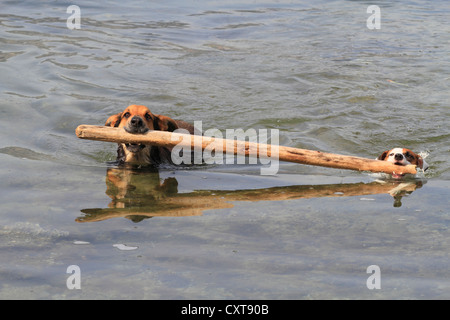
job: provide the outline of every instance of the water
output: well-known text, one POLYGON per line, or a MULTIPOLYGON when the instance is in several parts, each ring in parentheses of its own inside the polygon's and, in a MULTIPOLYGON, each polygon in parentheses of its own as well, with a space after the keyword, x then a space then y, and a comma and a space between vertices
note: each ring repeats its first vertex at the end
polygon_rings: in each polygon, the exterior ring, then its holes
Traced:
POLYGON ((182 299, 318 299, 327 298, 374 299, 450 299, 449 268, 449 105, 449 1, 429 1, 377 2, 381 9, 381 30, 368 30, 366 1, 267 1, 263 2, 245 1, 133 1, 76 1, 81 10, 81 30, 67 29, 67 4, 50 1, 3 1, 0 5, 0 172, 2 182, 0 228, 0 298, 40 299, 112 298, 182 299), (153 112, 190 121, 202 121, 203 129, 279 129, 281 145, 373 158, 388 149, 399 146, 426 153, 430 168, 423 178, 396 184, 378 185, 373 177, 364 173, 282 163, 276 176, 259 176, 259 166, 241 165, 204 167, 192 169, 130 172, 107 166, 115 156, 115 144, 76 139, 74 131, 79 124, 103 124, 107 117, 134 103, 147 105, 153 112), (79 265, 81 272, 81 290, 69 290, 66 285, 68 266, 79 265), (369 265, 381 267, 381 290, 369 290, 366 285, 369 265))

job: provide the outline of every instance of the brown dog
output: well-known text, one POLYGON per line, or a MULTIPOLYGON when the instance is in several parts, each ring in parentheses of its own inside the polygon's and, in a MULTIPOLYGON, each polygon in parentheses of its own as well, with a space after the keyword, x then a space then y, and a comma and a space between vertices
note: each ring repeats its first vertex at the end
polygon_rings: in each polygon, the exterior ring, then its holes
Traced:
MULTIPOLYGON (((150 110, 145 106, 139 105, 130 105, 124 111, 109 117, 104 126, 119 127, 123 127, 125 131, 135 134, 143 134, 150 130, 159 130, 172 132, 179 128, 186 129, 192 134, 194 134, 194 127, 190 124, 186 122, 172 119, 166 116, 152 114, 150 110)), ((159 147, 142 144, 119 143, 117 153, 117 160, 121 163, 125 163, 141 165, 155 165, 166 162, 171 164, 171 148, 159 147)))

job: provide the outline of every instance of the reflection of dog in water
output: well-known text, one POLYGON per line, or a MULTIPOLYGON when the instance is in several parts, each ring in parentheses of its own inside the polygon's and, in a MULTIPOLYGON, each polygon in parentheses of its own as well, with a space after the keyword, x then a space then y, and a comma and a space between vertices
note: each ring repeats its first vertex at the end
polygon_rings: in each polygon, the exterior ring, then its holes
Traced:
MULTIPOLYGON (((160 177, 158 171, 151 168, 147 169, 117 168, 110 168, 107 170, 106 181, 107 188, 105 193, 112 199, 108 206, 110 208, 123 209, 132 208, 134 212, 138 208, 145 208, 147 209, 153 205, 158 206, 161 200, 178 192, 178 183, 176 179, 171 177, 167 178, 161 183, 160 177)), ((131 215, 126 217, 135 222, 138 222, 150 216, 131 215)))
POLYGON ((162 181, 157 170, 150 167, 135 169, 123 166, 116 168, 108 168, 106 176, 106 193, 111 200, 107 208, 96 208, 80 210, 86 215, 75 220, 79 222, 89 222, 105 220, 117 217, 124 217, 134 222, 138 222, 151 217, 197 216, 202 214, 205 210, 230 208, 234 207, 232 201, 278 201, 327 197, 343 197, 382 194, 390 194, 394 199, 394 207, 400 207, 402 198, 408 196, 425 183, 419 180, 403 181, 374 181, 370 183, 327 184, 321 185, 302 185, 256 189, 226 190, 197 190, 189 192, 178 193, 178 181, 172 177, 167 178, 162 181))
POLYGON ((399 207, 403 204, 402 203, 401 201, 404 196, 409 196, 414 191, 417 189, 422 187, 425 182, 421 181, 422 180, 418 180, 416 181, 412 181, 396 184, 389 192, 390 195, 394 198, 394 202, 393 206, 395 207, 399 207))

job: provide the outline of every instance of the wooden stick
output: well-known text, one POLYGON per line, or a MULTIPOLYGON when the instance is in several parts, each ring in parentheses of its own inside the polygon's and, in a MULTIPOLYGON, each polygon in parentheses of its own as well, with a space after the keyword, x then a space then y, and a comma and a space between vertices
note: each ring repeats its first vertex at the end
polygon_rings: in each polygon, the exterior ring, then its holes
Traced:
POLYGON ((218 138, 197 135, 193 135, 163 131, 155 131, 151 130, 144 134, 131 134, 127 132, 122 128, 109 127, 103 126, 81 125, 76 128, 76 134, 79 138, 100 141, 123 143, 136 143, 167 147, 188 147, 192 150, 207 149, 229 154, 261 157, 274 159, 278 156, 278 160, 303 164, 359 171, 384 172, 390 174, 394 173, 399 174, 417 174, 415 165, 400 166, 386 161, 375 160, 358 157, 335 154, 290 147, 218 138))

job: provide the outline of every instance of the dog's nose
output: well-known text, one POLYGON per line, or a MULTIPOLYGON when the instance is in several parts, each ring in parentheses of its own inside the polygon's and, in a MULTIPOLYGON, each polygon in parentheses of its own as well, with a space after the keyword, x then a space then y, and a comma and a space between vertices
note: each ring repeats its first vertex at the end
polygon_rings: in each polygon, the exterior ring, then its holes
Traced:
POLYGON ((141 117, 135 116, 130 120, 130 124, 135 127, 141 127, 143 125, 143 121, 141 117))
POLYGON ((398 161, 403 160, 403 155, 400 153, 396 153, 394 158, 396 159, 394 160, 400 160, 398 161))
POLYGON ((131 117, 128 121, 126 126, 124 126, 125 131, 135 134, 138 133, 142 134, 147 132, 149 129, 146 124, 145 120, 140 116, 136 115, 136 116, 131 117))

